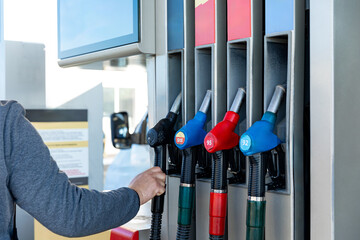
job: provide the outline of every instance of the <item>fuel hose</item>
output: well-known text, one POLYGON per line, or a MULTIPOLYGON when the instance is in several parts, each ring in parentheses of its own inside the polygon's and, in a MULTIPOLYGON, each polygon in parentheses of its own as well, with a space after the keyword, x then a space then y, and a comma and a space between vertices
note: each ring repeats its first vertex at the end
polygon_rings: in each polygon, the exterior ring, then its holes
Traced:
MULTIPOLYGON (((148 131, 147 136, 147 140, 150 147, 154 148, 155 155, 154 160, 154 166, 160 167, 163 172, 166 173, 166 145, 171 143, 173 139, 175 131, 173 130, 179 112, 181 101, 181 94, 179 94, 175 100, 169 112, 166 117, 160 120, 153 128, 148 131)), ((164 198, 165 194, 164 192, 161 196, 156 196, 152 199, 151 208, 152 216, 150 234, 150 240, 161 240, 161 232, 162 216, 164 208, 164 198)))

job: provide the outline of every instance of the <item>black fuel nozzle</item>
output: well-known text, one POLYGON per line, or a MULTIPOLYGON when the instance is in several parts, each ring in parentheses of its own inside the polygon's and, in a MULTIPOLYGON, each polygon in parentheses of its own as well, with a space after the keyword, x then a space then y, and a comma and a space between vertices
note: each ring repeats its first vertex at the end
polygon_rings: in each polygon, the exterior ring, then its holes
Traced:
MULTIPOLYGON (((147 136, 147 140, 149 145, 154 148, 155 152, 154 166, 160 167, 163 172, 166 173, 166 145, 172 143, 175 133, 174 128, 179 112, 181 101, 181 92, 175 100, 169 112, 166 117, 160 120, 153 128, 148 131, 147 136)), ((150 240, 160 240, 161 233, 161 229, 162 215, 164 207, 164 193, 160 196, 156 196, 152 199, 152 203, 151 207, 152 217, 150 233, 150 240)))
POLYGON ((173 141, 174 133, 174 129, 173 129, 176 122, 180 107, 181 103, 181 94, 179 94, 175 100, 169 112, 166 117, 160 120, 154 127, 149 130, 147 134, 147 138, 148 144, 152 147, 169 144, 173 141))

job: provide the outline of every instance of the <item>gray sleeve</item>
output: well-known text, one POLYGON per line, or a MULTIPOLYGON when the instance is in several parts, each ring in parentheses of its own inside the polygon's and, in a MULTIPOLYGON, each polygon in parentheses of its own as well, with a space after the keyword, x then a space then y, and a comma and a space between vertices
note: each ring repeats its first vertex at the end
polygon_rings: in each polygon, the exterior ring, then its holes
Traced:
POLYGON ((56 163, 51 157, 48 149, 37 132, 27 120, 24 116, 23 110, 17 103, 12 108, 8 115, 7 128, 8 129, 7 140, 12 145, 6 148, 9 172, 9 187, 14 197, 17 204, 50 230, 56 233, 64 236, 75 237, 93 234, 117 227, 132 219, 137 214, 139 207, 139 199, 138 195, 134 190, 127 188, 122 188, 104 193, 93 190, 82 189, 70 183, 66 175, 60 171, 56 163))

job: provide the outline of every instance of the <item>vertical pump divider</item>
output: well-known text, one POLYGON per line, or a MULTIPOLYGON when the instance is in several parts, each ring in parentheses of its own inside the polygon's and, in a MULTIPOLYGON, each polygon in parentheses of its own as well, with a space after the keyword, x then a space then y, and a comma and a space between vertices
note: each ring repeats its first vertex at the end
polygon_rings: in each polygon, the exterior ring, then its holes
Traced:
MULTIPOLYGON (((275 168, 285 180, 285 184, 269 184, 268 187, 274 193, 267 197, 267 214, 266 218, 275 218, 279 220, 275 223, 271 223, 272 231, 266 231, 266 239, 277 239, 281 240, 286 239, 302 239, 304 235, 304 200, 303 190, 304 186, 303 177, 303 135, 303 110, 304 66, 304 51, 305 37, 304 33, 305 25, 305 0, 265 0, 265 19, 266 25, 264 41, 264 65, 264 111, 272 111, 277 108, 278 109, 274 132, 283 142, 279 149, 271 151, 273 160, 269 164, 274 161, 279 166, 272 166, 271 172, 275 168), (275 90, 277 85, 284 85, 286 92, 286 98, 280 105, 270 104, 272 95, 275 90), (280 211, 276 208, 281 205, 289 207, 280 211), (279 234, 284 237, 280 239, 278 237, 279 234), (274 232, 280 233, 275 235, 274 232)), ((267 221, 267 230, 269 226, 267 221)))
MULTIPOLYGON (((169 81, 169 98, 173 92, 181 90, 182 98, 181 118, 178 123, 176 130, 180 129, 180 127, 184 125, 195 116, 195 83, 194 58, 195 36, 194 1, 180 0, 167 0, 167 11, 168 47, 169 69, 168 75, 169 81)), ((173 192, 170 198, 174 201, 169 201, 168 205, 169 207, 169 239, 175 239, 176 235, 176 227, 171 227, 177 225, 178 206, 178 194, 179 177, 181 170, 182 160, 181 151, 177 148, 173 142, 172 147, 178 158, 175 174, 170 176, 171 180, 168 184, 168 189, 173 192), (171 190, 176 188, 176 191, 171 190)), ((191 222, 191 230, 187 233, 191 239, 195 239, 195 218, 191 222)), ((194 218, 194 216, 189 216, 194 218)))
MULTIPOLYGON (((226 62, 226 10, 227 2, 223 0, 209 0, 207 1, 195 1, 195 109, 199 109, 205 91, 211 88, 212 92, 211 110, 208 115, 211 116, 207 125, 206 131, 210 131, 217 123, 221 121, 226 112, 226 84, 226 62)), ((204 221, 197 221, 196 239, 204 239, 208 237, 209 228, 208 223, 209 217, 208 210, 204 212, 197 208, 195 213, 199 219, 204 219, 204 221)), ((208 199, 197 195, 197 205, 209 206, 208 199)), ((202 161, 210 164, 211 156, 202 148, 203 153, 209 161, 202 161)), ((207 165, 205 169, 210 168, 207 165)), ((208 181, 205 183, 211 185, 208 181)))
MULTIPOLYGON (((228 4, 228 30, 227 57, 228 61, 227 70, 227 108, 229 109, 238 88, 244 87, 246 91, 246 101, 242 106, 239 113, 240 119, 236 132, 240 136, 258 120, 261 119, 263 112, 263 66, 264 18, 263 14, 264 6, 264 1, 250 0, 227 0, 228 4)), ((234 183, 229 184, 228 207, 229 205, 228 217, 229 239, 245 239, 246 231, 246 220, 247 190, 243 187, 246 183, 248 175, 248 160, 239 149, 234 153, 235 157, 233 163, 229 166, 235 168, 231 172, 237 171, 237 176, 234 183)))

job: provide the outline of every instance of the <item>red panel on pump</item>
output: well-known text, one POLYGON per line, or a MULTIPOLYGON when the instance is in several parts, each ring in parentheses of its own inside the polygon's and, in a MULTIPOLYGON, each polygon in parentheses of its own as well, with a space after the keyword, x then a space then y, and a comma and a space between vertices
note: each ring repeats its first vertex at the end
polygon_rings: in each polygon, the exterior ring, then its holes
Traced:
MULTIPOLYGON (((195 46, 199 46, 204 45, 211 44, 215 43, 215 0, 195 0, 195 46)), ((224 0, 219 0, 222 1, 224 0)))
POLYGON ((228 19, 227 17, 228 25, 228 41, 245 38, 251 37, 251 0, 228 0, 228 6, 227 4, 228 12, 228 19))
POLYGON ((110 240, 139 240, 139 232, 136 230, 132 230, 127 228, 121 227, 116 228, 111 230, 110 240))

